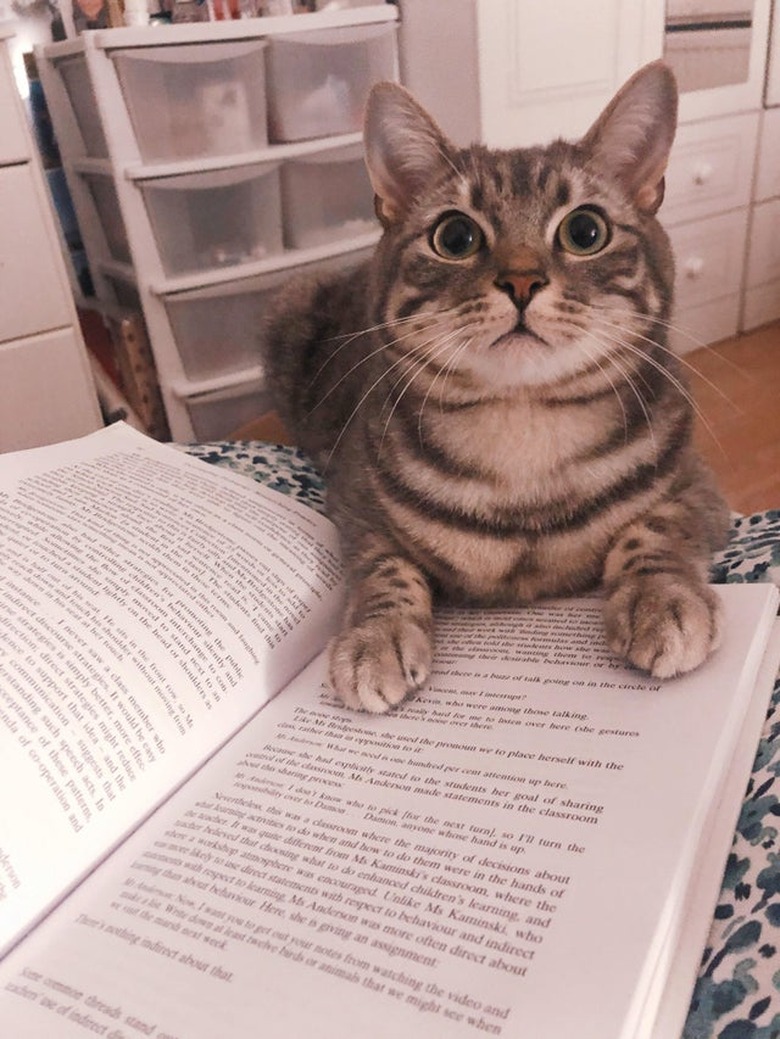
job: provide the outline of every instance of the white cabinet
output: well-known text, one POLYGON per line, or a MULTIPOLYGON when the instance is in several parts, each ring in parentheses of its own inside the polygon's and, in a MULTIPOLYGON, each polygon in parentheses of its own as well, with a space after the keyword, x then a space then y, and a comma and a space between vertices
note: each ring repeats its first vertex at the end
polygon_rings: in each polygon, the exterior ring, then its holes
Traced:
POLYGON ((674 327, 670 335, 670 344, 682 353, 733 334, 738 330, 745 243, 748 223, 748 211, 747 207, 668 228, 676 260, 674 327))
POLYGON ((743 272, 760 116, 757 111, 680 125, 675 139, 666 180, 667 192, 659 216, 670 235, 675 252, 676 264, 674 328, 669 341, 681 353, 736 333, 740 325, 743 272))
POLYGON ((743 322, 744 328, 751 328, 780 318, 780 107, 765 110, 763 116, 759 152, 759 162, 755 190, 755 202, 752 213, 747 265, 743 322))
POLYGON ((378 240, 380 228, 372 213, 373 199, 362 162, 362 109, 373 81, 398 78, 397 9, 389 4, 311 14, 170 26, 163 29, 116 29, 87 33, 78 39, 42 49, 38 64, 99 297, 104 303, 141 306, 146 321, 171 433, 175 440, 206 440, 224 436, 268 408, 255 340, 268 292, 291 270, 356 260, 378 240), (316 191, 326 204, 307 209, 305 202, 316 191))
POLYGON ((780 196, 780 9, 776 3, 770 39, 764 109, 761 120, 757 166, 746 272, 746 283, 742 323, 744 328, 748 329, 780 318, 780 196))
POLYGON ((75 437, 99 428, 102 422, 87 356, 79 328, 58 234, 36 153, 17 94, 6 42, 10 35, 0 25, 0 451, 23 449, 75 437))
POLYGON ((2 24, 0 24, 0 50, 3 54, 0 72, 2 79, 0 86, 0 164, 5 165, 27 161, 30 154, 28 140, 22 120, 7 52, 2 24))
POLYGON ((666 190, 661 212, 665 221, 670 224, 693 220, 716 213, 749 206, 759 123, 759 112, 679 125, 666 178, 666 190))
POLYGON ((765 102, 767 106, 775 106, 780 105, 780 11, 775 1, 772 17, 772 25, 770 35, 765 93, 765 102))

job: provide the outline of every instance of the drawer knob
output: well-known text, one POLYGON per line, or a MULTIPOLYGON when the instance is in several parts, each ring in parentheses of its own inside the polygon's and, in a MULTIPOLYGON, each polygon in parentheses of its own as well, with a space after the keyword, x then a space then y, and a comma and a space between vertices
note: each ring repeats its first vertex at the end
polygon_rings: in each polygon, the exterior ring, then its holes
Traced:
POLYGON ((712 176, 713 170, 711 163, 707 162, 701 162, 694 168, 693 179, 695 184, 700 185, 706 184, 712 176))
POLYGON ((700 277, 704 269, 704 261, 699 257, 692 257, 685 262, 684 267, 685 276, 690 279, 694 280, 700 277))

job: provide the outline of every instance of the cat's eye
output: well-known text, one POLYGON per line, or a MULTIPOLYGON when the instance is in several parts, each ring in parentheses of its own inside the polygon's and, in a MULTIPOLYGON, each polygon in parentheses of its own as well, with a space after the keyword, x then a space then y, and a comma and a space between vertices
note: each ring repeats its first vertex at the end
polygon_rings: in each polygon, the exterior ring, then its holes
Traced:
POLYGON ((600 252, 610 241, 610 230, 607 221, 597 209, 590 207, 580 207, 567 214, 561 222, 557 230, 557 240, 564 250, 576 256, 589 256, 600 252))
POLYGON ((451 212, 442 216, 434 228, 431 235, 431 245, 435 252, 446 260, 461 260, 469 258, 479 251, 484 239, 482 230, 476 222, 468 216, 459 212, 451 212))

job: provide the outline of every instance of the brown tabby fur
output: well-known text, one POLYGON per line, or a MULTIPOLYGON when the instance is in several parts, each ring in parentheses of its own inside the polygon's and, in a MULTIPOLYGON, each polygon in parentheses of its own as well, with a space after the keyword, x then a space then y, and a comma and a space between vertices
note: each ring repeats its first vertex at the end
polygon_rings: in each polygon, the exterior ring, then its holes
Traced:
POLYGON ((667 237, 654 216, 663 196, 663 174, 675 127, 676 92, 670 71, 656 62, 634 75, 581 142, 510 151, 454 147, 406 91, 389 83, 375 87, 366 112, 366 156, 384 234, 373 258, 356 270, 293 283, 284 291, 263 336, 265 364, 279 413, 296 440, 326 473, 330 510, 341 531, 350 585, 344 628, 331 647, 331 681, 347 705, 384 711, 425 682, 432 661, 432 603, 519 604, 603 586, 606 631, 612 649, 630 663, 664 678, 700 664, 720 636, 717 600, 706 585, 707 558, 724 537, 727 512, 691 445, 692 409, 680 364, 665 345, 672 302, 673 262, 667 237), (574 255, 562 246, 561 220, 583 205, 594 207, 608 222, 609 241, 593 255, 574 255), (444 214, 464 214, 477 224, 478 248, 468 256, 438 254, 434 231, 444 214))

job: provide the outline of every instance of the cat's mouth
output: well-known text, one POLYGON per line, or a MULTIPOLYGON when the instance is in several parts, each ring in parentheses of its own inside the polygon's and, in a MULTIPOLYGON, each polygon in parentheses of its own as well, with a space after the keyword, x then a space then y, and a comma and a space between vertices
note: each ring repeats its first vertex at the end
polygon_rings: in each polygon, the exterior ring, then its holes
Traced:
POLYGON ((546 346, 550 345, 544 339, 528 327, 522 315, 516 323, 514 328, 498 337, 491 345, 491 349, 499 346, 511 340, 520 339, 529 339, 546 346))

